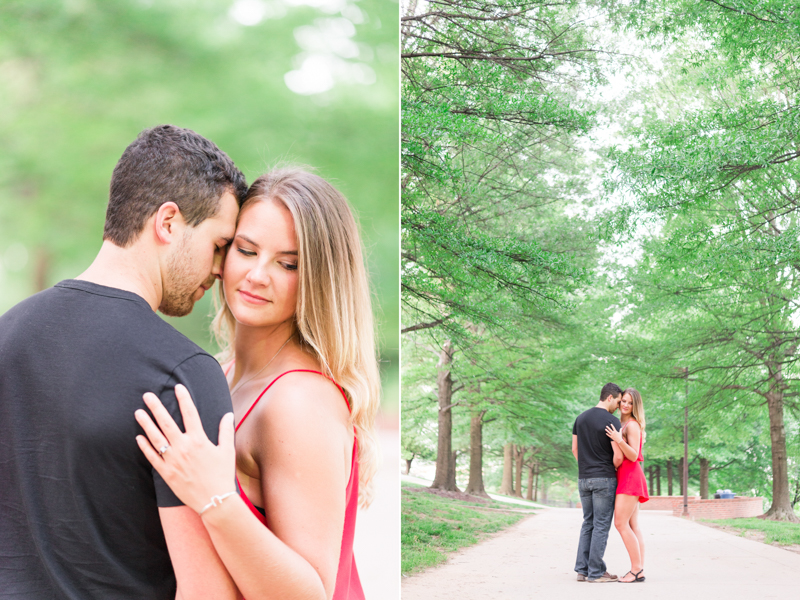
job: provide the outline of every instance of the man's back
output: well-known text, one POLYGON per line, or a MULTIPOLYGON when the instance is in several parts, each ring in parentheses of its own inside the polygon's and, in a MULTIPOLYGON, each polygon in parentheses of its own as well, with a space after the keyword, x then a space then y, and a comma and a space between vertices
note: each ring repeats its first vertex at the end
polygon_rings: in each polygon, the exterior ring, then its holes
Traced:
POLYGON ((216 441, 219 419, 232 409, 225 380, 215 360, 159 318, 145 300, 135 294, 82 281, 67 281, 22 302, 0 318, 0 556, 0 598, 174 598, 175 582, 157 508, 182 505, 152 469, 136 444, 135 436, 141 432, 132 414, 143 406, 142 393, 154 391, 180 424, 180 414, 172 391, 177 382, 186 385, 199 409, 208 436, 216 441))
POLYGON ((613 450, 611 440, 606 434, 605 429, 606 425, 613 424, 618 431, 621 427, 619 420, 605 409, 598 407, 594 407, 585 411, 578 416, 573 427, 573 435, 577 436, 578 446, 579 479, 598 478, 616 478, 616 470, 613 464, 613 450))

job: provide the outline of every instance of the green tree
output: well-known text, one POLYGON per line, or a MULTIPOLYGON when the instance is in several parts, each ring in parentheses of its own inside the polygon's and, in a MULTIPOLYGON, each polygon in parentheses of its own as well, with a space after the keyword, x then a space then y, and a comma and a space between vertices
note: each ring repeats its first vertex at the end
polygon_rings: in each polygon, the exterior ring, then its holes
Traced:
MULTIPOLYGON (((328 14, 308 3, 250 3, 251 12, 239 14, 246 3, 223 0, 196 2, 9 0, 0 4, 0 147, 0 312, 30 294, 85 269, 100 245, 109 180, 114 163, 140 130, 165 122, 191 128, 215 141, 241 168, 250 181, 279 162, 309 164, 335 183, 352 202, 360 218, 372 279, 379 300, 376 306, 383 356, 396 370, 398 353, 397 222, 398 149, 397 4, 375 0, 345 1, 328 14), (285 75, 300 72, 310 55, 339 68, 341 77, 329 91, 301 95, 288 88, 285 75)), ((209 304, 207 300, 189 316, 172 322, 205 348, 213 348, 208 329, 209 304)))

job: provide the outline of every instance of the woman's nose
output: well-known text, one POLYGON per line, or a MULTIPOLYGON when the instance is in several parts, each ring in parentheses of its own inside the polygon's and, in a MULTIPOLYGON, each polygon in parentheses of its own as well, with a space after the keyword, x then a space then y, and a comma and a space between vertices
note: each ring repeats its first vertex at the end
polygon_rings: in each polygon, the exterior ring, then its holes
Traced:
POLYGON ((259 263, 248 271, 246 279, 251 283, 263 285, 268 285, 270 281, 267 265, 259 263))

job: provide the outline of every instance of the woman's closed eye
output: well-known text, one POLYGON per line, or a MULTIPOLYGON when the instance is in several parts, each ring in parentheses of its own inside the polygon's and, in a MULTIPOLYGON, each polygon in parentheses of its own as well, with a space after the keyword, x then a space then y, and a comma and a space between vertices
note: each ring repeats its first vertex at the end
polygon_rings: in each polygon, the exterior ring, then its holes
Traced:
POLYGON ((281 263, 282 266, 287 270, 288 270, 292 271, 297 270, 297 264, 295 263, 281 263))
POLYGON ((248 250, 244 248, 238 246, 237 251, 238 252, 243 255, 249 257, 255 256, 257 252, 250 250, 248 250))

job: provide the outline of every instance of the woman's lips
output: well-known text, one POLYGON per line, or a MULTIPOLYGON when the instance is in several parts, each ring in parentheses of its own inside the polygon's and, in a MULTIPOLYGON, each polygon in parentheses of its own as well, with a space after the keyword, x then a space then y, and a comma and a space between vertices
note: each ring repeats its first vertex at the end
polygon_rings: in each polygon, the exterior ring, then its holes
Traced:
POLYGON ((246 302, 253 304, 257 304, 261 305, 265 304, 269 302, 268 300, 259 296, 246 291, 241 289, 237 291, 246 302))

